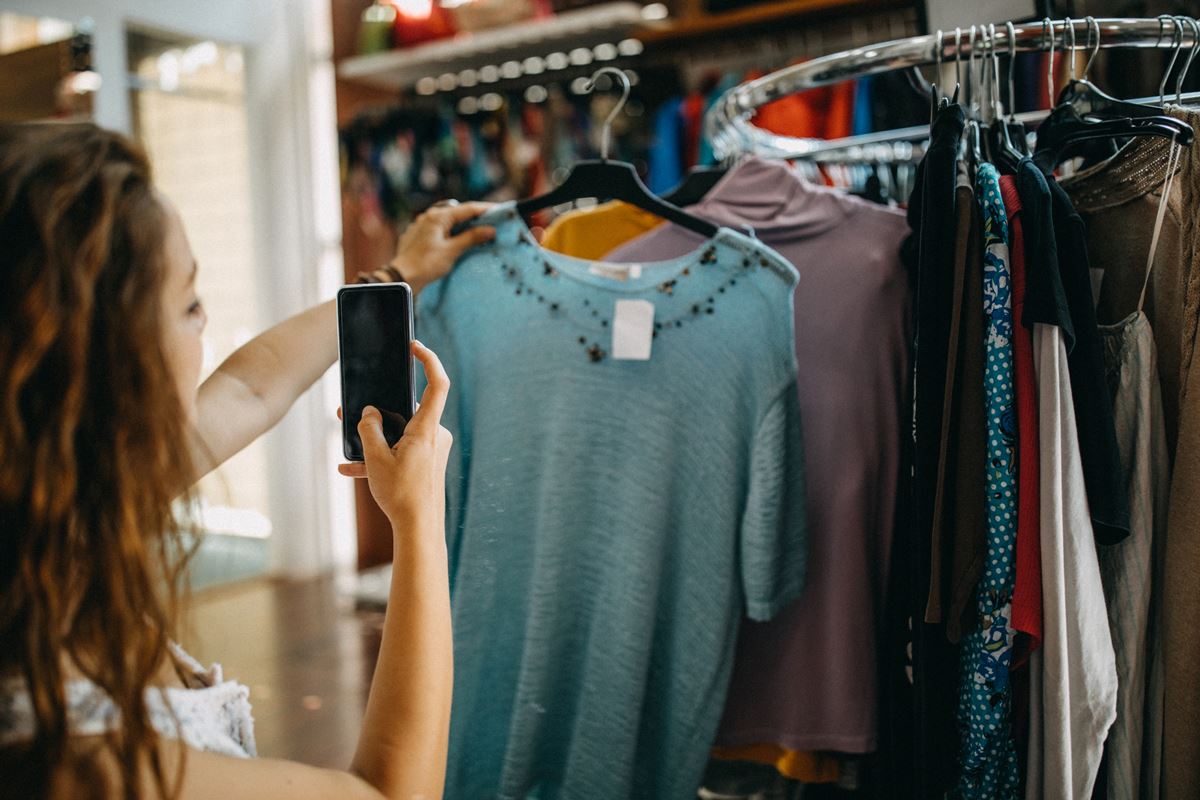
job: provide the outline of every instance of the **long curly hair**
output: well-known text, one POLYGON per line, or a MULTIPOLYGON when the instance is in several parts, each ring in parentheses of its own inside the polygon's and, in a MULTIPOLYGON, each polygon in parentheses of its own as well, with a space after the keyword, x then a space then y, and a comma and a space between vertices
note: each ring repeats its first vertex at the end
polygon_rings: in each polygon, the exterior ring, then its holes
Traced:
POLYGON ((103 741, 118 765, 120 794, 137 797, 139 778, 148 768, 160 794, 173 795, 178 782, 167 778, 144 702, 145 691, 163 665, 175 624, 187 535, 173 502, 185 495, 193 474, 189 458, 189 425, 161 339, 165 220, 145 153, 127 138, 89 124, 0 125, 0 680, 19 680, 28 691, 36 724, 31 738, 0 750, 4 789, 31 797, 45 796, 71 760, 65 686, 68 663, 108 694, 119 714, 118 728, 103 741))

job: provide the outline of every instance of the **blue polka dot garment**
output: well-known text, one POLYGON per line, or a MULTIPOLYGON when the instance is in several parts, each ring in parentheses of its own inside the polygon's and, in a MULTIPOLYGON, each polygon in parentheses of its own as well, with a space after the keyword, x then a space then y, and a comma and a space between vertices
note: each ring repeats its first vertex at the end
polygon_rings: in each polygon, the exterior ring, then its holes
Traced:
POLYGON ((985 389, 988 419, 987 516, 987 558, 977 592, 978 627, 962 640, 958 720, 961 738, 961 775, 955 797, 976 800, 1006 800, 1019 796, 1018 762, 1010 725, 1011 695, 1009 676, 1014 637, 1011 621, 1011 604, 1015 578, 1015 549, 1017 522, 1017 439, 1012 360, 1013 317, 1008 259, 1008 229, 997 170, 990 164, 980 164, 976 178, 976 191, 982 205, 984 248, 983 301, 987 323, 985 389))

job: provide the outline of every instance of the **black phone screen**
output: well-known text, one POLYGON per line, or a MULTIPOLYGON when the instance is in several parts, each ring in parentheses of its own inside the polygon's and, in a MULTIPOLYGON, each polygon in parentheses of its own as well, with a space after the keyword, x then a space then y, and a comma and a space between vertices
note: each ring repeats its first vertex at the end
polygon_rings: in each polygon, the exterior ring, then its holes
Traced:
POLYGON ((363 460, 362 444, 356 428, 364 407, 370 405, 380 410, 383 420, 383 430, 389 445, 395 445, 414 411, 412 340, 412 312, 411 291, 406 284, 369 284, 342 288, 338 295, 338 315, 342 400, 344 452, 348 460, 363 460))

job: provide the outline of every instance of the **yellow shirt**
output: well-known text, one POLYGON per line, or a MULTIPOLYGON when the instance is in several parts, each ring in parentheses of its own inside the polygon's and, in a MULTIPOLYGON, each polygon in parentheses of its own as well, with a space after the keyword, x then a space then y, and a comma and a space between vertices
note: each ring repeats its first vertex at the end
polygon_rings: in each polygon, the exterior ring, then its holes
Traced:
POLYGON ((559 216, 547 228, 541 243, 546 248, 565 255, 587 259, 600 259, 627 242, 655 228, 664 222, 660 217, 630 204, 619 201, 611 201, 589 209, 573 210, 559 216))
POLYGON ((835 756, 820 752, 795 751, 771 744, 763 744, 738 747, 713 747, 712 757, 724 761, 730 760, 745 761, 774 766, 781 775, 805 783, 836 783, 840 778, 840 764, 835 756))

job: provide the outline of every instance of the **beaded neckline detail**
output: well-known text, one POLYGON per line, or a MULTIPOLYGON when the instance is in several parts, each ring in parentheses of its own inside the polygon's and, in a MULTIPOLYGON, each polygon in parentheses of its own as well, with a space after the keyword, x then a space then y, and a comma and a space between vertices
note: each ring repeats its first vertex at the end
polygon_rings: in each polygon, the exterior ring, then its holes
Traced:
MULTIPOLYGON (((571 322, 583 330, 574 334, 584 356, 592 363, 601 363, 609 356, 605 334, 611 331, 612 319, 598 297, 567 301, 561 281, 581 278, 567 270, 567 266, 584 265, 587 261, 547 251, 540 247, 513 209, 504 210, 499 225, 511 224, 518 229, 515 245, 485 245, 492 253, 504 280, 512 287, 513 295, 541 306, 549 316, 571 322)), ((717 314, 722 300, 746 279, 746 274, 756 269, 780 269, 768 258, 731 243, 720 234, 692 253, 675 260, 648 265, 648 269, 670 275, 657 283, 651 281, 635 287, 620 287, 622 294, 642 297, 657 303, 665 301, 675 306, 667 316, 653 323, 652 337, 656 339, 669 332, 709 319, 717 314), (737 267, 727 268, 718 286, 695 292, 693 279, 706 268, 714 268, 718 261, 718 247, 733 246, 740 252, 737 267)), ((608 288, 591 280, 584 280, 604 294, 608 288)))

